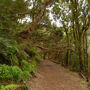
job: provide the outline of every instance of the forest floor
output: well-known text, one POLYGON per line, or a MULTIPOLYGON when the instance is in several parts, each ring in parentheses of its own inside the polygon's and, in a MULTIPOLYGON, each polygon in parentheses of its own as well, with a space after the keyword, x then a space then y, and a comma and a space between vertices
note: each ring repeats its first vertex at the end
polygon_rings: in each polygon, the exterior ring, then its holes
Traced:
POLYGON ((39 66, 38 65, 37 75, 36 77, 29 80, 28 81, 27 83, 29 87, 29 90, 88 90, 87 87, 87 85, 85 81, 81 79, 77 73, 72 72, 67 69, 65 69, 65 68, 50 61, 46 60, 44 62, 43 60, 39 66))

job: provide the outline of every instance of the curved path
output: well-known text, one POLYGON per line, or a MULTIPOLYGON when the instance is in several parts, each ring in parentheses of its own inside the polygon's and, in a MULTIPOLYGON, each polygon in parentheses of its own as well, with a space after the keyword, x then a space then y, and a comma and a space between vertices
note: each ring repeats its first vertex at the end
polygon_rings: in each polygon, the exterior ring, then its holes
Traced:
POLYGON ((37 77, 32 79, 27 82, 29 86, 29 90, 89 90, 85 87, 87 87, 85 82, 81 79, 80 78, 76 73, 73 73, 59 65, 56 64, 50 61, 46 60, 42 62, 41 63, 38 67, 37 73, 37 77))

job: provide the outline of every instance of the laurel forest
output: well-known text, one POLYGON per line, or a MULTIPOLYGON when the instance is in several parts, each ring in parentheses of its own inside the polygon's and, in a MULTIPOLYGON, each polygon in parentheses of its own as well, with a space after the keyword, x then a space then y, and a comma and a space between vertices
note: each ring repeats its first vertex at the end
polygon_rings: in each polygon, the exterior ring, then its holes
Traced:
POLYGON ((26 82, 30 78, 36 77, 37 75, 37 68, 39 64, 45 60, 50 60, 50 61, 63 66, 64 68, 68 68, 71 71, 77 72, 85 77, 87 81, 89 81, 90 75, 90 1, 88 0, 0 0, 0 90, 7 90, 12 89, 19 88, 19 90, 29 90, 28 87, 29 87, 26 82))

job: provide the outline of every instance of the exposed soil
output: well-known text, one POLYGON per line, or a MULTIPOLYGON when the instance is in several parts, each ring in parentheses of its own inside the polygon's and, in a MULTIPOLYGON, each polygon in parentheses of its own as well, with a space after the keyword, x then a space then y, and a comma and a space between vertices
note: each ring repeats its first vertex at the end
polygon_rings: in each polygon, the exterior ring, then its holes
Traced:
POLYGON ((29 86, 29 90, 88 90, 87 87, 86 82, 81 79, 78 75, 79 74, 77 74, 73 72, 71 72, 67 69, 65 69, 65 68, 50 61, 46 60, 42 62, 41 63, 38 67, 37 73, 37 77, 32 79, 27 82, 29 86))

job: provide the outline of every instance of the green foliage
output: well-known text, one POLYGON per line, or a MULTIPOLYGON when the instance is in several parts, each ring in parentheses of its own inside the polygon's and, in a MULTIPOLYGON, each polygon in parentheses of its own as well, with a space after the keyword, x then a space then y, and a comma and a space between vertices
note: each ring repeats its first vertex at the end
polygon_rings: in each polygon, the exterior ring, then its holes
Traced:
MULTIPOLYGON (((0 37, 0 56, 1 60, 0 58, 0 63, 5 64, 14 65, 18 65, 20 61, 20 60, 29 58, 29 54, 24 51, 21 46, 19 46, 17 42, 15 41, 17 40, 12 39, 8 39, 4 37, 0 37)), ((30 51, 34 56, 36 52, 34 48, 31 48, 30 51)), ((28 47, 26 46, 22 47, 24 48, 28 47)))
POLYGON ((19 50, 15 41, 11 41, 10 39, 7 39, 3 37, 0 37, 0 55, 1 59, 0 62, 3 63, 3 58, 5 60, 4 64, 8 59, 8 64, 12 64, 13 65, 18 64, 18 59, 16 55, 17 54, 19 50))
POLYGON ((70 59, 72 59, 71 63, 73 64, 71 65, 73 70, 76 71, 80 71, 80 67, 78 54, 75 52, 72 53, 72 58, 70 59))
POLYGON ((33 77, 32 76, 29 71, 23 71, 22 80, 25 81, 29 78, 33 77))
POLYGON ((30 72, 31 65, 30 67, 30 65, 26 60, 22 60, 22 69, 23 71, 27 71, 30 72))
MULTIPOLYGON (((19 64, 20 60, 23 59, 27 59, 28 55, 28 53, 27 53, 17 45, 16 41, 12 41, 12 39, 8 39, 1 37, 0 38, 0 63, 3 64, 3 65, 0 66, 0 80, 6 80, 17 81, 21 81, 21 80, 25 81, 27 78, 33 76, 29 73, 33 73, 35 76, 36 72, 36 63, 33 63, 33 61, 30 63, 29 64, 26 60, 22 60, 21 64, 22 70, 17 66, 14 65, 20 65, 19 64), (14 66, 8 66, 8 65, 12 65, 14 66), (7 65, 5 65, 5 64, 9 64, 7 65)), ((35 56, 36 52, 35 48, 33 47, 29 49, 31 50, 29 51, 33 54, 33 58, 35 56)))
POLYGON ((21 81, 22 80, 24 81, 28 78, 33 76, 29 73, 34 73, 32 74, 36 75, 36 62, 34 60, 30 63, 26 62, 28 61, 23 60, 22 63, 22 71, 18 66, 14 66, 2 65, 0 67, 0 80, 3 80, 1 81, 6 80, 17 81, 21 81))
MULTIPOLYGON (((37 29, 38 30, 34 30, 29 39, 33 42, 36 43, 40 40, 39 44, 47 48, 53 49, 49 54, 48 51, 44 54, 50 55, 53 52, 52 57, 54 57, 54 59, 60 59, 58 61, 65 65, 67 63, 69 66, 69 61, 71 66, 73 70, 78 71, 82 71, 79 69, 81 68, 83 72, 84 70, 84 67, 87 67, 87 63, 86 61, 82 59, 83 57, 86 58, 85 54, 87 50, 86 45, 85 47, 86 42, 84 35, 83 35, 89 26, 89 9, 88 5, 89 3, 85 2, 90 0, 77 0, 77 2, 76 3, 71 0, 68 3, 68 0, 63 0, 63 2, 59 0, 52 0, 53 2, 50 6, 48 5, 49 8, 52 4, 53 5, 50 11, 50 13, 53 13, 53 19, 58 20, 60 20, 62 27, 57 27, 55 24, 51 25, 51 23, 49 19, 49 10, 44 10, 43 16, 40 22, 39 21, 35 20, 37 21, 35 24, 38 22, 37 29), (80 67, 80 60, 81 60, 82 64, 85 63, 83 66, 83 68, 80 67), (60 43, 61 41, 65 41, 67 43, 63 43, 61 47, 60 43), (77 52, 73 49, 78 49, 78 52, 77 52), (60 41, 61 38, 64 37, 64 39, 60 41), (80 58, 80 52, 82 57, 81 59, 80 58), (85 52, 81 51, 84 50, 85 52), (71 58, 71 63, 70 61, 69 58, 70 60, 71 58), (65 58, 66 60, 63 59, 65 58), (61 57, 60 55, 61 53, 61 57)), ((36 69, 37 63, 40 63, 40 58, 39 54, 36 53, 36 48, 34 47, 29 46, 29 44, 25 46, 21 45, 23 46, 18 45, 21 44, 19 43, 23 44, 23 41, 18 40, 21 39, 22 40, 17 34, 30 26, 30 24, 25 21, 26 22, 22 23, 22 20, 25 20, 26 17, 31 17, 29 18, 33 21, 40 11, 42 7, 44 2, 48 0, 44 0, 0 0, 0 63, 2 64, 0 67, 0 80, 23 81, 25 81, 27 78, 32 77, 32 72, 35 76, 36 74, 36 69), (31 61, 27 60, 30 59, 31 61), (32 7, 32 8, 30 7, 31 5, 32 7)), ((3 90, 7 87, 2 86, 3 90)), ((14 87, 12 84, 10 87, 14 87)), ((47 2, 46 5, 48 4, 47 2)))
POLYGON ((23 73, 22 70, 18 67, 17 66, 13 66, 3 65, 1 66, 0 67, 0 80, 7 80, 16 81, 20 81, 24 78, 22 77, 23 73))
POLYGON ((39 63, 40 63, 40 55, 38 54, 39 55, 35 55, 35 57, 34 57, 36 62, 39 63))
MULTIPOLYGON (((66 60, 67 64, 70 60, 73 62, 71 63, 70 64, 75 71, 83 72, 87 72, 88 73, 87 69, 88 67, 88 57, 87 46, 88 48, 87 41, 87 35, 86 31, 89 29, 90 23, 89 24, 90 19, 89 14, 90 8, 89 8, 90 6, 88 0, 63 0, 63 3, 59 2, 61 3, 55 3, 52 9, 53 17, 55 20, 59 20, 62 25, 63 28, 65 33, 66 33, 65 37, 66 37, 68 49, 69 48, 73 50, 68 50, 67 49, 68 55, 66 55, 67 57, 67 62, 66 60), (75 52, 71 55, 69 55, 72 51, 75 52), (77 54, 76 52, 75 50, 77 50, 77 54), (71 56, 72 57, 72 61, 71 58, 71 56), (74 47, 71 46, 73 45, 74 47)), ((69 64, 68 65, 69 67, 69 64)))
POLYGON ((4 85, 0 85, 0 90, 12 90, 20 87, 24 87, 24 85, 18 85, 14 84, 10 84, 5 86, 4 85))
POLYGON ((36 70, 37 64, 35 60, 34 59, 31 63, 32 68, 31 71, 36 77, 36 70))
POLYGON ((36 48, 34 47, 30 47, 29 50, 31 52, 32 56, 35 56, 36 52, 36 48))
POLYGON ((28 72, 30 77, 32 75, 29 73, 34 73, 32 74, 36 75, 36 65, 37 67, 36 61, 33 60, 33 61, 29 63, 25 60, 23 60, 22 63, 22 69, 24 72, 25 73, 26 72, 28 76, 28 72))
POLYGON ((28 90, 30 89, 28 89, 29 87, 26 83, 25 85, 25 89, 28 90))
POLYGON ((19 19, 21 19, 25 17, 25 16, 24 12, 28 11, 28 7, 29 3, 28 0, 27 1, 23 0, 18 1, 20 0, 13 0, 15 1, 11 0, 0 0, 0 14, 1 12, 0 17, 0 32, 1 32, 7 35, 12 36, 16 34, 16 31, 17 33, 19 29, 22 29, 20 28, 24 25, 19 23, 19 19))

